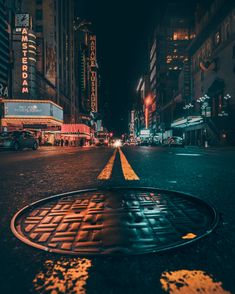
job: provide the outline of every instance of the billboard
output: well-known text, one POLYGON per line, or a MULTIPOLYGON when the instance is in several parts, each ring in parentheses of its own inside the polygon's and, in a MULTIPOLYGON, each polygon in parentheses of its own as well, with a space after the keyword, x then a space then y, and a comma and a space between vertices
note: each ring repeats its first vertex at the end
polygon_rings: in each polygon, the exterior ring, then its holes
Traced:
POLYGON ((27 102, 24 101, 20 102, 16 101, 12 102, 8 101, 9 102, 4 102, 4 117, 30 117, 50 117, 60 121, 63 121, 63 110, 59 107, 49 102, 33 102, 35 101, 27 102))
POLYGON ((51 104, 52 110, 52 116, 56 119, 60 121, 63 121, 63 110, 55 105, 53 104, 51 104))
POLYGON ((151 134, 149 129, 144 129, 140 131, 140 137, 150 137, 151 134))

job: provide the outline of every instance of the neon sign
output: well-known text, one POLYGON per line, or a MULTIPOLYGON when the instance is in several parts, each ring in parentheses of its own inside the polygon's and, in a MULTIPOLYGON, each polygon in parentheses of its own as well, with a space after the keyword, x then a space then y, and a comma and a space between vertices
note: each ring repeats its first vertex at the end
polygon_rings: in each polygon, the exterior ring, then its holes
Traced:
POLYGON ((97 112, 97 77, 96 58, 96 36, 92 35, 90 37, 90 54, 89 58, 90 62, 90 83, 91 81, 90 95, 91 111, 93 112, 97 112))
POLYGON ((22 85, 21 92, 24 93, 29 93, 28 76, 28 30, 27 28, 23 28, 21 34, 22 34, 21 39, 22 53, 22 57, 21 61, 22 65, 22 85))

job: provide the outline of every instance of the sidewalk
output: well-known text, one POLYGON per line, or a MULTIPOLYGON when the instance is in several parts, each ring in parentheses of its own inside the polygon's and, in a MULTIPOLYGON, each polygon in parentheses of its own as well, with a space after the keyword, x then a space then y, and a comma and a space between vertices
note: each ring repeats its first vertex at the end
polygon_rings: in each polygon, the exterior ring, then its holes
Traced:
POLYGON ((234 150, 235 152, 235 146, 208 146, 208 147, 193 145, 187 145, 186 144, 185 149, 192 150, 234 150))

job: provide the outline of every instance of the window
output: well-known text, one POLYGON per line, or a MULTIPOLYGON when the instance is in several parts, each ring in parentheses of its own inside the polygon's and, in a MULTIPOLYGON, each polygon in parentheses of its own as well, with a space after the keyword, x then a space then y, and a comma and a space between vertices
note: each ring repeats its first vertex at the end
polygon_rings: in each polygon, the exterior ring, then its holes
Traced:
POLYGON ((31 133, 27 132, 25 132, 25 137, 28 138, 33 138, 33 135, 31 133))
POLYGON ((235 45, 234 43, 232 50, 232 58, 235 59, 235 45))
POLYGON ((183 31, 174 32, 173 36, 173 40, 188 40, 189 38, 189 36, 188 31, 184 31, 182 30, 183 31))
POLYGON ((41 25, 37 25, 36 28, 36 32, 42 32, 43 31, 43 27, 41 25))
POLYGON ((229 39, 231 32, 230 24, 228 22, 225 27, 225 38, 226 40, 229 39))
POLYGON ((209 40, 206 47, 206 56, 209 57, 211 56, 211 43, 209 40))
POLYGON ((42 20, 42 10, 38 9, 36 11, 36 19, 38 20, 42 20))
POLYGON ((201 81, 204 81, 204 71, 201 71, 201 81))
POLYGON ((214 39, 214 43, 217 47, 220 43, 221 41, 221 34, 219 31, 215 33, 214 39))

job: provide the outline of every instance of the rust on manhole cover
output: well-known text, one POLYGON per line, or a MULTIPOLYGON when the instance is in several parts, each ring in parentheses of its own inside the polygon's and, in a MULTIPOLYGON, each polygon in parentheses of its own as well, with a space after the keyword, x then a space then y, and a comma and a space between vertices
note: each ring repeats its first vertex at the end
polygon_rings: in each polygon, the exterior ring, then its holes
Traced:
POLYGON ((138 254, 163 251, 187 244, 199 239, 210 233, 216 226, 218 219, 215 210, 205 202, 193 197, 178 192, 161 190, 152 188, 111 188, 77 191, 53 196, 34 203, 20 210, 12 219, 11 228, 16 237, 22 241, 34 247, 48 251, 57 253, 78 255, 123 254, 138 254))

